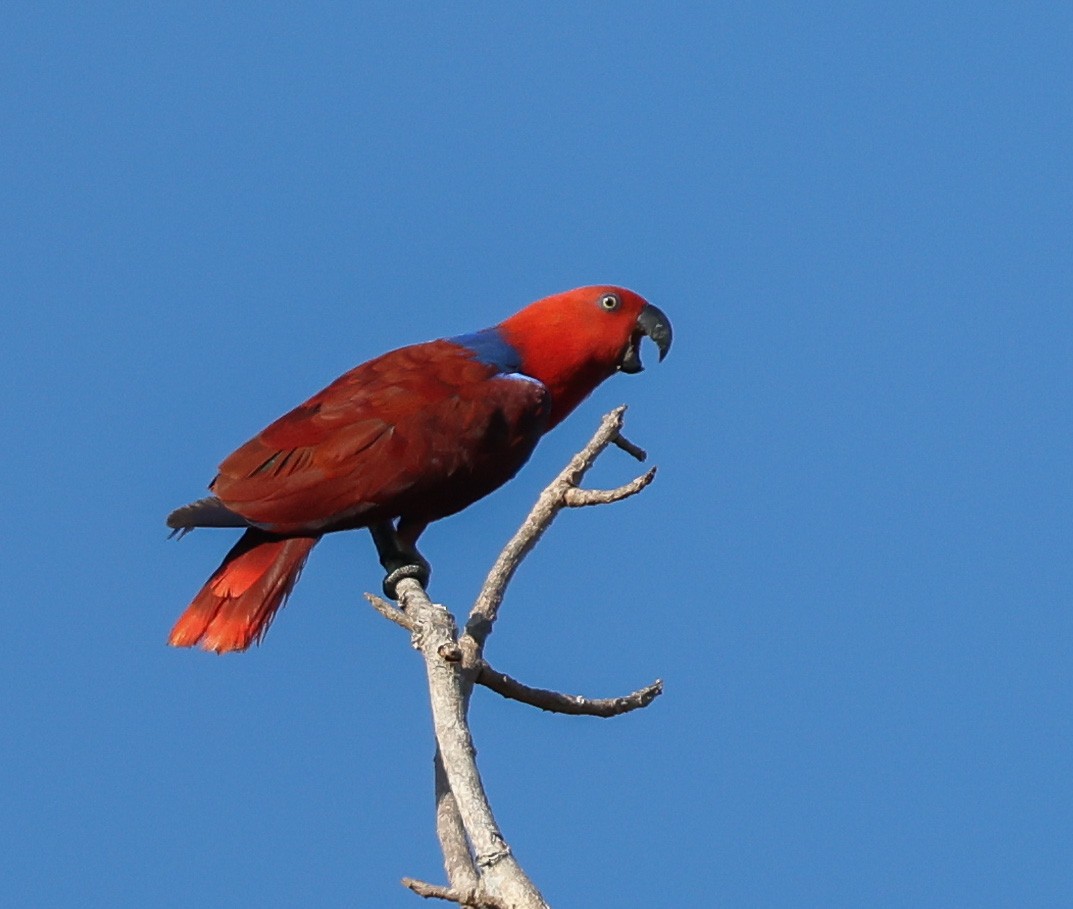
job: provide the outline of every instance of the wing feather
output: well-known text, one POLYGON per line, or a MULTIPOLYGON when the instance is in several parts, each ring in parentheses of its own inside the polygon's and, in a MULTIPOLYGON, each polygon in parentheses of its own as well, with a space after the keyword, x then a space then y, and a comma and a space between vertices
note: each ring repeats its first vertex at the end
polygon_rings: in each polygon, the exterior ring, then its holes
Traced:
POLYGON ((447 340, 397 350, 357 367, 278 420, 223 461, 211 489, 227 508, 257 525, 278 532, 333 529, 406 514, 430 520, 455 512, 510 479, 527 459, 546 424, 549 407, 546 388, 531 379, 499 375, 495 366, 476 361, 468 350, 447 340))

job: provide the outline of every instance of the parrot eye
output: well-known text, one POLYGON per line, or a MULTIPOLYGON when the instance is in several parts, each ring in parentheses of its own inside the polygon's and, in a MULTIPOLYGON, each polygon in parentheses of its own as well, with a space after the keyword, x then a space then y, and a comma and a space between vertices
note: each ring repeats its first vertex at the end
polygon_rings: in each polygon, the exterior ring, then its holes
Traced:
POLYGON ((620 299, 617 294, 611 293, 601 296, 599 303, 602 309, 609 312, 617 310, 621 304, 620 299))

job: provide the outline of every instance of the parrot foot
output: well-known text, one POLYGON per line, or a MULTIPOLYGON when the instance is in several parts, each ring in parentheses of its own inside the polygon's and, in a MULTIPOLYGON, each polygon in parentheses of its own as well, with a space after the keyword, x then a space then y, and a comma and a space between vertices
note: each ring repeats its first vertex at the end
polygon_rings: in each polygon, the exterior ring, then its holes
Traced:
POLYGON ((415 560, 390 570, 383 580, 383 590, 386 596, 393 600, 398 600, 397 589, 398 583, 405 578, 416 579, 423 589, 428 587, 431 570, 429 564, 421 557, 419 563, 415 560))
POLYGON ((376 546, 380 562, 387 573, 383 582, 383 589, 386 596, 393 600, 397 600, 397 584, 405 578, 415 579, 423 588, 427 588, 431 572, 431 567, 428 562, 411 543, 403 542, 390 521, 370 526, 371 533, 376 546))

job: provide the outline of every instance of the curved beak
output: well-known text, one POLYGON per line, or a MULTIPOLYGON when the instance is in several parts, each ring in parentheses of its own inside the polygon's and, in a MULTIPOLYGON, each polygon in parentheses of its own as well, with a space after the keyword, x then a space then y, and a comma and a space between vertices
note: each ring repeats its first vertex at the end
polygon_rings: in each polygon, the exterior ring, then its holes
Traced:
POLYGON ((672 331, 669 319, 660 309, 650 304, 646 304, 637 318, 636 326, 619 366, 620 371, 632 374, 642 371, 644 367, 641 362, 639 352, 641 337, 647 335, 656 345, 659 351, 659 361, 663 360, 670 349, 672 338, 672 331))

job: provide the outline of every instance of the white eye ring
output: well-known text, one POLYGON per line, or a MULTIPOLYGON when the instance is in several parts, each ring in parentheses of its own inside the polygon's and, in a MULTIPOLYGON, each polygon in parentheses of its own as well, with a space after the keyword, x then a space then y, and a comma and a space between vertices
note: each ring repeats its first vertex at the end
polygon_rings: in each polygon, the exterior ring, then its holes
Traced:
POLYGON ((601 307, 605 310, 609 312, 617 310, 621 304, 620 299, 617 294, 609 293, 602 296, 599 302, 601 307))

